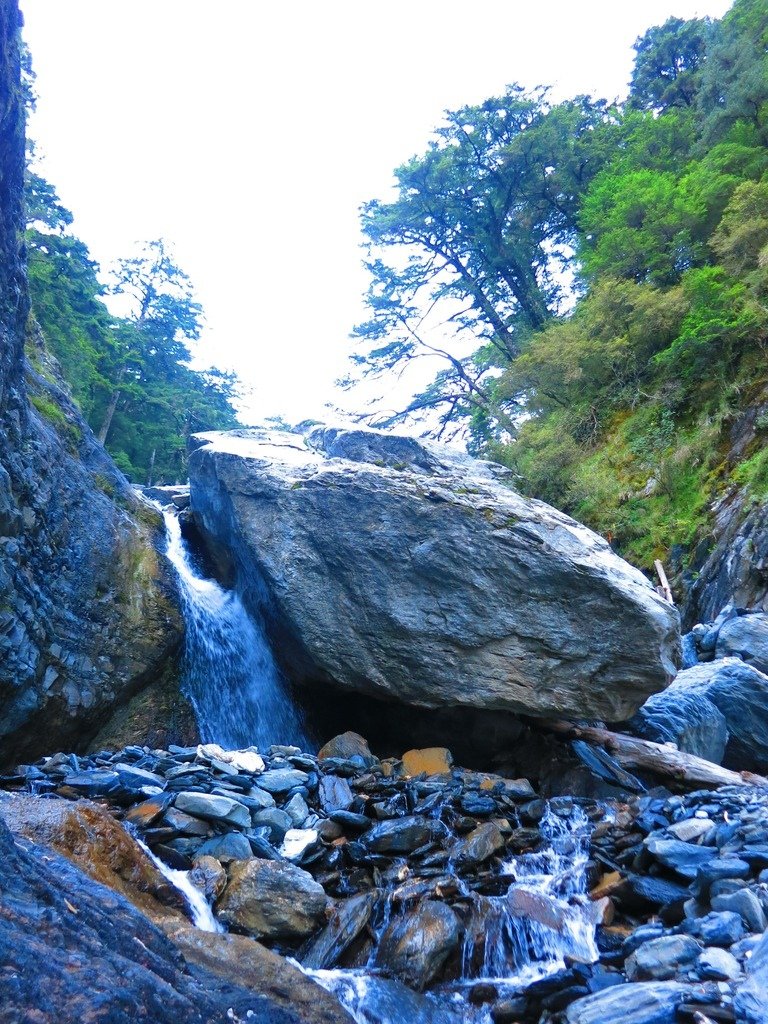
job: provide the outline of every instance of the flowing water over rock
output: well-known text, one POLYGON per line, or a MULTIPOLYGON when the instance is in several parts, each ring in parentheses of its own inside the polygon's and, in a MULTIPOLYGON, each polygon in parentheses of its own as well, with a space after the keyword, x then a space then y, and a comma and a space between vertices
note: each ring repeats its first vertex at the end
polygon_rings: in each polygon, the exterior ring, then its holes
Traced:
POLYGON ((167 508, 163 512, 167 533, 167 556, 177 572, 181 590, 186 632, 182 671, 183 690, 193 705, 203 742, 216 742, 226 749, 242 749, 254 744, 264 749, 272 743, 295 743, 307 747, 299 715, 288 694, 261 626, 251 618, 236 592, 226 590, 215 581, 203 577, 195 566, 183 537, 177 515, 167 508))
POLYGON ((136 829, 128 828, 129 832, 154 865, 173 886, 182 893, 190 913, 193 925, 203 931, 217 933, 223 933, 225 929, 215 916, 208 902, 202 892, 191 882, 188 871, 173 869, 154 854, 138 835, 136 829))

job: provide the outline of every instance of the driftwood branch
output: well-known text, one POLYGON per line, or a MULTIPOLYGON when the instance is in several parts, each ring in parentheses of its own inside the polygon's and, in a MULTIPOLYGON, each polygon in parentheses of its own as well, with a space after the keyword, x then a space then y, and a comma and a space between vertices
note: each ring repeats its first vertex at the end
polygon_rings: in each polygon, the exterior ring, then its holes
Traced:
POLYGON ((595 727, 578 726, 565 721, 538 721, 537 725, 544 730, 564 736, 569 739, 579 739, 604 749, 623 767, 635 770, 648 771, 673 780, 684 786, 695 787, 701 786, 715 788, 727 785, 748 785, 768 789, 768 778, 748 772, 735 772, 691 754, 685 753, 670 744, 661 744, 595 727))
POLYGON ((662 562, 658 559, 653 562, 660 581, 660 590, 665 599, 671 604, 674 605, 674 600, 671 588, 665 571, 662 562))

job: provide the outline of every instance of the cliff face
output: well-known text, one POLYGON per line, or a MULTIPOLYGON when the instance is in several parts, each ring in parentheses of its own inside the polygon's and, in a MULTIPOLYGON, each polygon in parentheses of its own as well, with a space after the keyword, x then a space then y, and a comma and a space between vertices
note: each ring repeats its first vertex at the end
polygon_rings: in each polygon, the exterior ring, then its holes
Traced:
POLYGON ((153 677, 170 650, 179 642, 181 626, 173 588, 154 546, 160 523, 138 501, 56 380, 55 368, 46 359, 30 323, 23 245, 24 112, 19 93, 18 10, 16 0, 0 1, 0 761, 19 760, 59 746, 81 747, 118 705, 153 677), (25 360, 25 339, 34 355, 32 365, 25 360))

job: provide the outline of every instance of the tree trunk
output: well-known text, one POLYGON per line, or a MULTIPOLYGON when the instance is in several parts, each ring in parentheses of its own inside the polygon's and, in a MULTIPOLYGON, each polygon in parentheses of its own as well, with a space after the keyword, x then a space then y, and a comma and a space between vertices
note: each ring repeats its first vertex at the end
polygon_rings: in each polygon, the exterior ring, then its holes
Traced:
POLYGON ((578 739, 602 748, 625 768, 648 771, 675 781, 683 788, 716 787, 728 785, 745 785, 768 788, 768 781, 765 777, 748 772, 735 772, 691 754, 682 752, 670 744, 660 744, 599 728, 577 726, 565 721, 537 721, 536 725, 545 730, 563 735, 570 739, 578 739))
POLYGON ((120 395, 119 387, 113 392, 101 427, 97 436, 98 441, 103 445, 105 444, 120 395))

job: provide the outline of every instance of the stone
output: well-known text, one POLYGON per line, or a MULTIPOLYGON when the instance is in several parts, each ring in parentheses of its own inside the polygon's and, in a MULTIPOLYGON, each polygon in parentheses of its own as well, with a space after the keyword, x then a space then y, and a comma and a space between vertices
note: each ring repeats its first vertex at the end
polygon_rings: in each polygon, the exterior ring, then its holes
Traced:
POLYGON ((367 925, 378 897, 378 892, 368 892, 339 901, 334 904, 326 927, 310 941, 303 953, 301 960, 303 967, 310 969, 328 969, 335 966, 344 952, 354 941, 367 925))
MULTIPOLYGON (((0 961, 3 965, 2 1018, 8 1021, 50 1021, 73 1024, 85 1021, 125 1024, 140 1020, 157 1024, 198 1024, 229 1019, 228 1014, 252 1024, 301 1024, 312 1019, 257 991, 244 988, 234 973, 225 980, 201 966, 190 973, 175 944, 137 908, 48 847, 29 841, 16 844, 4 823, 0 820, 0 901, 3 923, 0 933, 0 961)), ((330 1016, 326 1024, 351 1024, 341 1009, 335 1022, 330 1016)), ((181 928, 183 919, 178 918, 174 927, 181 928)))
POLYGON ((752 932, 764 932, 768 926, 763 908, 756 894, 748 889, 741 889, 733 893, 718 895, 712 898, 711 904, 714 911, 730 911, 740 914, 748 930, 752 932))
POLYGON ((333 775, 326 775, 320 779, 318 795, 322 809, 327 813, 340 810, 348 810, 354 801, 354 795, 347 780, 333 775))
POLYGON ((342 830, 357 833, 365 831, 373 825, 372 821, 364 815, 348 811, 335 811, 330 816, 330 821, 340 826, 342 830))
POLYGON ((659 862, 672 869, 676 874, 691 880, 695 878, 700 866, 714 859, 716 853, 711 847, 704 847, 671 839, 665 839, 654 835, 645 839, 645 845, 648 850, 659 862))
POLYGON ((680 690, 672 692, 665 690, 660 693, 652 695, 627 724, 627 731, 636 736, 662 744, 672 742, 681 750, 717 764, 722 764, 729 736, 726 718, 716 706, 703 695, 690 694, 680 690))
POLYGON ((514 492, 504 481, 505 470, 440 446, 379 432, 318 427, 306 435, 252 429, 194 436, 189 466, 193 507, 206 537, 237 551, 243 593, 266 593, 288 671, 300 686, 322 678, 340 688, 391 701, 430 707, 471 707, 546 716, 557 715, 622 722, 673 677, 680 656, 678 612, 658 595, 645 576, 615 555, 606 541, 563 514, 514 492))
POLYGON ((685 1001, 691 990, 690 986, 672 981, 660 982, 645 982, 621 984, 575 1001, 566 1010, 566 1024, 637 1024, 676 1024, 676 1008, 685 1001))
POLYGON ((717 638, 716 657, 720 659, 735 656, 764 674, 768 674, 768 614, 761 612, 753 613, 733 617, 720 628, 717 638))
POLYGON ((289 814, 276 807, 274 808, 268 808, 257 812, 253 817, 253 822, 254 826, 265 826, 270 829, 269 836, 273 843, 278 844, 282 842, 287 832, 293 827, 293 822, 289 814))
POLYGON ((449 956, 458 949, 460 933, 459 920, 447 904, 431 900, 427 900, 392 922, 383 933, 376 952, 375 966, 395 974, 419 992, 437 979, 449 956))
POLYGON ((621 904, 631 909, 640 909, 657 908, 680 902, 687 899, 690 895, 687 889, 677 883, 655 876, 649 876, 633 873, 628 875, 620 887, 612 893, 613 898, 618 899, 621 904))
POLYGON ((162 824, 184 835, 206 837, 211 834, 212 828, 209 823, 186 813, 175 807, 169 807, 162 818, 162 824))
POLYGON ((732 911, 724 911, 720 912, 713 912, 701 918, 697 918, 687 922, 685 926, 687 932, 699 938, 705 945, 710 946, 728 947, 739 941, 744 936, 744 928, 741 915, 732 911))
POLYGON ((436 828, 435 823, 423 816, 408 816, 383 821, 372 828, 363 836, 362 841, 371 853, 392 854, 402 854, 411 853, 429 842, 436 828))
POLYGON ((246 828, 251 825, 251 815, 249 809, 241 803, 224 796, 202 793, 181 791, 177 794, 175 804, 177 808, 193 816, 246 828))
POLYGON ((402 757, 402 765, 405 776, 410 777, 425 774, 429 776, 449 773, 454 761, 449 750, 443 747, 430 747, 432 748, 413 749, 404 753, 402 757))
POLYGON ((264 771, 265 765, 263 757, 255 750, 226 750, 217 744, 206 744, 198 746, 198 753, 208 760, 212 759, 230 766, 236 772, 244 772, 248 774, 258 774, 264 771))
POLYGON ((189 875, 190 880, 206 897, 209 902, 214 902, 223 892, 227 883, 227 877, 226 872, 219 860, 212 856, 206 855, 197 855, 189 875))
POLYGON ((306 802, 300 793, 295 793, 287 803, 283 807, 284 812, 288 814, 294 827, 298 828, 302 826, 310 814, 309 808, 306 802))
POLYGON ((235 861, 230 865, 228 885, 216 906, 216 912, 223 923, 233 930, 249 934, 257 938, 294 940, 306 938, 313 933, 324 919, 328 900, 322 887, 305 871, 289 863, 254 858, 246 861, 235 861))
POLYGON ((318 832, 314 829, 290 829, 285 833, 280 850, 280 855, 290 861, 300 861, 307 850, 313 849, 318 844, 318 832))
MULTIPOLYGON (((195 929, 186 928, 170 930, 169 935, 188 963, 214 977, 259 993, 269 1001, 275 1015, 273 1024, 353 1024, 353 1019, 337 999, 285 958, 266 948, 248 936, 229 934, 215 934, 195 929)), ((221 1020, 252 1022, 245 1012, 237 1017, 222 1015, 221 1020)), ((256 1020, 253 1024, 267 1024, 256 1020)))
POLYGON ((307 773, 298 769, 275 769, 266 772, 259 777, 259 787, 271 794, 284 794, 297 787, 304 786, 310 780, 307 773))
MULTIPOLYGON (((740 771, 768 772, 768 676, 737 658, 725 658, 713 662, 703 663, 679 673, 669 688, 649 701, 661 714, 674 715, 674 709, 686 695, 699 702, 706 700, 724 716, 728 737, 722 762, 724 766, 740 771)), ((704 704, 704 713, 710 714, 704 704)))
POLYGON ((675 823, 670 826, 667 831, 677 839, 683 842, 692 842, 704 836, 713 826, 713 822, 708 818, 688 818, 675 823))
POLYGON ((451 848, 451 858, 460 863, 482 863, 504 848, 504 839, 497 825, 492 822, 486 822, 474 829, 463 839, 451 848))
POLYGON ((671 979, 698 959, 701 952, 701 945, 690 935, 670 935, 651 940, 638 947, 625 962, 625 974, 630 981, 656 980, 662 981, 671 979))
POLYGON ((140 790, 145 786, 154 786, 161 790, 165 788, 166 782, 164 778, 157 774, 135 766, 118 762, 112 766, 111 770, 117 773, 121 787, 130 790, 140 790))
POLYGON ((348 760, 355 756, 360 756, 367 767, 372 766, 378 760, 371 752, 367 742, 363 737, 352 731, 348 731, 333 738, 321 747, 318 753, 318 760, 322 761, 331 758, 339 758, 343 760, 348 760))
POLYGON ((234 860, 246 860, 252 856, 251 848, 247 838, 241 832, 231 832, 208 840, 199 847, 196 853, 195 859, 208 857, 213 858, 223 863, 228 863, 234 860))
POLYGON ((704 950, 697 961, 696 968, 700 977, 705 980, 729 981, 739 978, 742 973, 738 960, 730 953, 721 948, 712 947, 704 950))
POLYGON ((171 803, 173 797, 168 794, 162 794, 151 798, 133 806, 126 812, 125 821, 140 828, 148 828, 162 816, 171 803))
POLYGON ((753 950, 751 957, 747 959, 745 967, 747 978, 746 982, 738 987, 734 999, 734 1007, 738 1024, 764 1024, 768 1019, 768 932, 765 932, 753 950))

